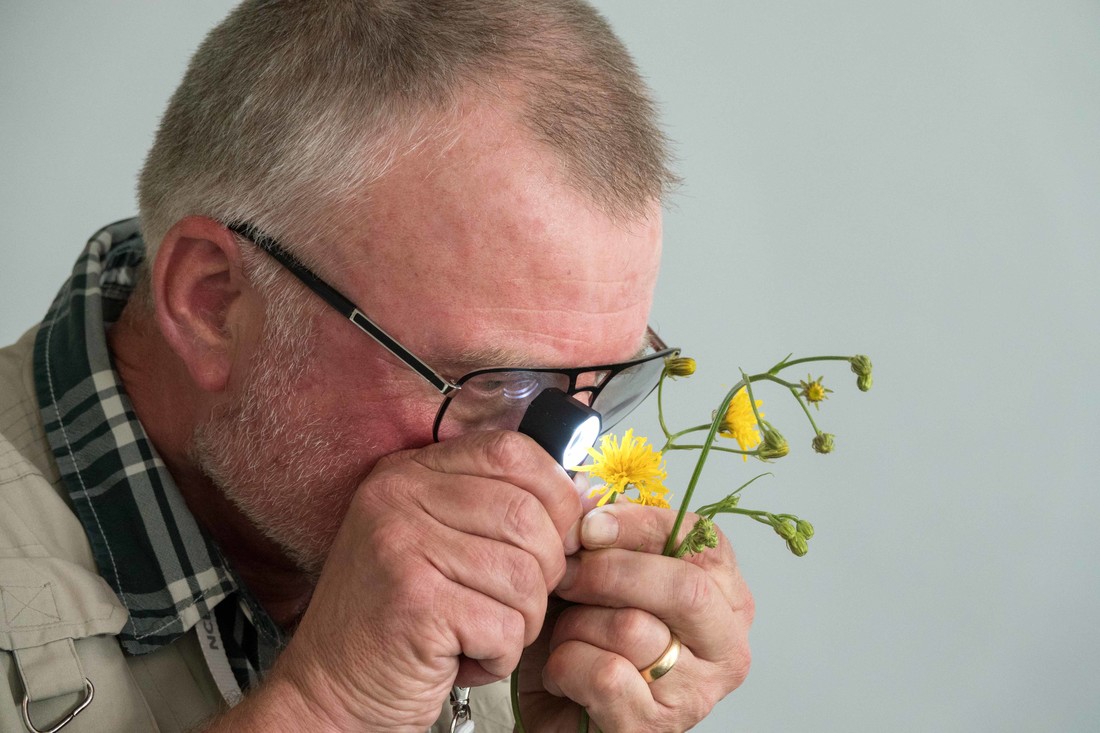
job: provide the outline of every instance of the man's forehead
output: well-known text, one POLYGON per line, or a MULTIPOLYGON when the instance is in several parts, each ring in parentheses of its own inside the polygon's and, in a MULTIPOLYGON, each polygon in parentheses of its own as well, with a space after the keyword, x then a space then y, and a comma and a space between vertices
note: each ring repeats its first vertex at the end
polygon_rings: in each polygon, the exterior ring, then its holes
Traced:
POLYGON ((456 138, 443 147, 404 158, 373 189, 353 232, 340 243, 341 261, 334 269, 350 288, 349 293, 371 318, 441 372, 456 377, 472 369, 497 366, 575 367, 624 361, 644 346, 645 328, 660 255, 660 204, 629 222, 615 220, 568 184, 555 158, 505 115, 485 114, 466 117, 456 138))

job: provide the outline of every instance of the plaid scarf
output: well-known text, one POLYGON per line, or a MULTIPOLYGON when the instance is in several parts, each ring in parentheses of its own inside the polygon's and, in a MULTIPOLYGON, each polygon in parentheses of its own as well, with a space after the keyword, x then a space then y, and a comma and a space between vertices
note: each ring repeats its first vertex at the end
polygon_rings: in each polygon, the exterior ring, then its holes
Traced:
POLYGON ((188 509, 166 467, 140 423, 113 366, 105 331, 120 317, 146 253, 136 219, 109 225, 93 236, 52 305, 37 334, 34 357, 36 390, 47 436, 64 485, 88 537, 99 571, 129 612, 129 620, 118 637, 124 651, 132 655, 145 654, 172 643, 214 609, 228 660, 240 687, 247 690, 269 669, 286 641, 281 631, 241 584, 218 547, 207 537, 188 509))

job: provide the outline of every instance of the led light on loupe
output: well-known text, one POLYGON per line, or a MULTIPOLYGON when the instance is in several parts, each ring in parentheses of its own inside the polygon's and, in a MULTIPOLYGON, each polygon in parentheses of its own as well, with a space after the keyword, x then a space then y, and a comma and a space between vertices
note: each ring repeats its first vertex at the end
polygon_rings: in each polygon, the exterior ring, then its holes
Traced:
POLYGON ((601 416, 597 411, 557 388, 544 389, 529 405, 517 430, 532 438, 568 471, 583 463, 588 448, 595 444, 601 429, 601 416))

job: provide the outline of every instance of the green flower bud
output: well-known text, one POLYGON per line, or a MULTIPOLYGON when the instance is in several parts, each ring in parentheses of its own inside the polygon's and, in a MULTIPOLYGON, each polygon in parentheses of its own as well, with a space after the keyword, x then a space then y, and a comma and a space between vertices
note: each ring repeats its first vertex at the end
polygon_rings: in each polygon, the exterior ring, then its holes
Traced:
POLYGON ((805 520, 799 519, 797 523, 797 533, 803 536, 807 540, 811 539, 814 535, 814 528, 812 524, 805 520))
POLYGON ((861 391, 865 392, 869 390, 873 384, 871 360, 865 355, 856 355, 849 359, 852 372, 857 375, 857 386, 861 391))
POLYGON ((777 520, 773 525, 775 532, 785 540, 790 541, 797 535, 797 530, 796 525, 789 520, 784 519, 782 520, 777 520))
POLYGON ((763 423, 763 436, 758 455, 762 460, 770 460, 780 458, 786 456, 789 452, 789 444, 783 435, 766 423, 763 423))
POLYGON ((872 372, 872 363, 868 356, 864 355, 855 355, 849 359, 852 372, 859 376, 870 376, 872 372))
POLYGON ((799 557, 806 555, 808 551, 808 544, 806 539, 802 534, 797 534, 792 538, 787 541, 787 546, 792 553, 799 557))
POLYGON ((835 435, 827 433, 819 433, 813 438, 812 445, 815 452, 822 454, 827 454, 833 451, 835 435))
POLYGON ((673 377, 684 377, 691 376, 696 371, 696 362, 693 358, 687 357, 674 357, 666 360, 665 369, 666 373, 673 377))
POLYGON ((687 554, 701 554, 705 549, 718 547, 718 534, 712 519, 702 516, 695 524, 682 543, 676 554, 677 558, 687 554))

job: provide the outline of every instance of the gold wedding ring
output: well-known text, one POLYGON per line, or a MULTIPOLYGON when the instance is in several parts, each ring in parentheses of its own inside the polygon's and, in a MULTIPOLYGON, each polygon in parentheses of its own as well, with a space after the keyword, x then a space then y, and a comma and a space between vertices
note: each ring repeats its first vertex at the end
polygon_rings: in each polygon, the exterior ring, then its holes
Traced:
POLYGON ((657 660, 646 667, 639 670, 640 674, 647 683, 651 683, 669 672, 676 663, 681 651, 681 641, 673 634, 667 647, 657 660))

